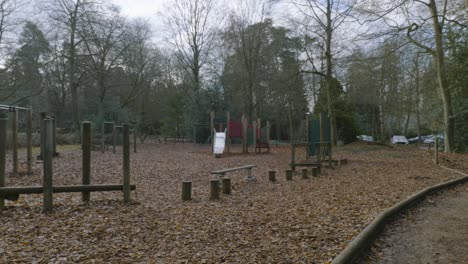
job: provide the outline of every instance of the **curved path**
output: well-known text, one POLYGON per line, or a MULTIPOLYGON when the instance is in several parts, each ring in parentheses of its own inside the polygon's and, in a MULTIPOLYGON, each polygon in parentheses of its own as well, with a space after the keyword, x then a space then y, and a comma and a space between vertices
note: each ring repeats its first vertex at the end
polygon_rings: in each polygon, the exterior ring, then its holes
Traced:
POLYGON ((380 239, 377 240, 369 253, 356 263, 376 263, 383 264, 398 263, 402 264, 409 263, 413 264, 446 263, 468 263, 468 185, 465 184, 454 189, 443 192, 437 195, 429 196, 419 205, 403 215, 401 219, 396 220, 386 228, 380 239))

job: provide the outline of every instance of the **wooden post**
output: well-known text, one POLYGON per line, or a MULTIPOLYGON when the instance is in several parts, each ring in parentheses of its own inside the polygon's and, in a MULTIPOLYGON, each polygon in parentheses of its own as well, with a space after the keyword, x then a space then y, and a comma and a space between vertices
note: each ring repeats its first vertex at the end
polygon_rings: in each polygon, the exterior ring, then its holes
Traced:
POLYGON ((220 198, 220 181, 217 179, 214 179, 210 180, 210 199, 215 200, 221 199, 220 198))
POLYGON ((291 162, 289 163, 293 164, 291 166, 292 171, 295 171, 295 165, 294 167, 295 159, 295 146, 292 142, 291 144, 291 162))
POLYGON ((247 119, 244 113, 242 116, 242 129, 243 141, 242 139, 243 148, 242 152, 244 153, 248 153, 248 147, 247 130, 247 119))
POLYGON ((276 171, 271 171, 267 172, 269 173, 269 181, 274 182, 276 182, 276 171))
MULTIPOLYGON (((8 119, 7 115, 2 113, 1 115, 0 113, 0 187, 5 187, 5 183, 6 169, 5 165, 6 163, 6 149, 7 135, 8 119)), ((0 209, 1 211, 4 207, 4 197, 0 195, 0 209)))
POLYGON ((130 154, 129 133, 129 124, 125 123, 127 124, 123 124, 123 184, 124 202, 129 204, 130 200, 130 154))
POLYGON ((267 121, 266 128, 266 139, 268 144, 270 144, 270 128, 271 126, 270 121, 267 121))
POLYGON ((137 151, 137 128, 135 124, 134 127, 133 133, 134 139, 134 143, 133 141, 134 149, 134 153, 138 152, 137 151))
POLYGON ((41 112, 40 115, 40 159, 43 160, 44 158, 44 147, 43 145, 45 141, 44 136, 45 138, 45 133, 44 131, 45 129, 43 125, 44 125, 43 119, 44 121, 46 118, 46 114, 45 112, 41 112))
MULTIPOLYGON (((89 122, 83 122, 82 125, 82 180, 82 184, 85 185, 89 185, 91 182, 90 176, 91 168, 90 169, 91 161, 91 123, 89 122)), ((82 192, 82 201, 86 203, 89 202, 90 198, 90 192, 82 192)))
POLYGON ((27 171, 28 175, 31 175, 32 173, 32 166, 33 162, 32 151, 33 146, 32 143, 32 129, 33 131, 32 124, 32 107, 30 107, 27 111, 27 171))
POLYGON ((215 152, 214 151, 214 128, 215 130, 214 123, 215 114, 214 110, 211 111, 210 126, 210 132, 211 138, 210 136, 211 148, 211 153, 215 152))
POLYGON ((321 166, 318 166, 317 169, 317 174, 321 174, 321 166))
POLYGON ((16 175, 18 174, 18 111, 16 108, 13 112, 12 125, 12 141, 13 161, 13 174, 16 175))
POLYGON ((439 164, 438 151, 438 147, 439 149, 438 145, 439 141, 438 137, 435 137, 435 144, 434 148, 435 152, 434 151, 435 155, 435 164, 437 165, 439 164))
POLYGON ((308 179, 309 178, 308 175, 308 169, 307 168, 303 168, 302 171, 302 179, 308 179))
POLYGON ((226 126, 226 141, 227 153, 230 153, 230 147, 231 143, 230 134, 230 126, 229 128, 230 120, 230 112, 226 112, 227 123, 226 126))
POLYGON ((101 152, 104 153, 105 143, 105 122, 102 122, 101 127, 101 152))
POLYGON ((312 167, 312 176, 314 177, 318 176, 318 167, 312 167))
POLYGON ((306 122, 305 126, 306 130, 305 132, 306 134, 305 139, 308 144, 306 146, 306 158, 307 160, 310 156, 310 145, 309 138, 310 140, 309 133, 309 117, 307 113, 306 115, 305 122, 306 122))
POLYGON ((253 139, 254 153, 256 149, 257 133, 257 121, 254 120, 252 123, 253 123, 253 139))
POLYGON ((223 178, 222 181, 223 194, 230 195, 231 193, 231 178, 223 178))
POLYGON ((190 181, 183 181, 182 184, 182 200, 185 201, 191 200, 192 188, 192 182, 190 181))
POLYGON ((291 181, 293 178, 293 170, 286 170, 286 180, 291 181))
POLYGON ((42 120, 43 124, 44 131, 44 138, 43 136, 44 141, 42 145, 44 146, 43 167, 43 212, 49 212, 53 210, 53 158, 53 120, 49 119, 42 120))
POLYGON ((58 156, 57 147, 56 130, 56 120, 55 116, 52 120, 53 126, 53 156, 58 156))
POLYGON ((116 129, 115 122, 113 122, 112 125, 113 125, 112 129, 113 145, 113 152, 115 155, 116 151, 116 142, 117 138, 116 133, 116 129))

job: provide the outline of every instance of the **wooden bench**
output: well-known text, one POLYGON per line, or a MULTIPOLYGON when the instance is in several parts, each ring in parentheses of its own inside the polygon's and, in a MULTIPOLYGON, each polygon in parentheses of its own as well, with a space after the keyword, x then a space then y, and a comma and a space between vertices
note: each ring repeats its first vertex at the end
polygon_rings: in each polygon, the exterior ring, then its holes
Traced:
POLYGON ((247 174, 246 178, 247 180, 251 180, 255 179, 252 175, 251 170, 252 172, 252 168, 256 167, 256 165, 247 165, 245 166, 237 167, 219 170, 213 171, 211 171, 211 174, 214 174, 221 178, 223 178, 226 173, 240 170, 247 170, 247 174))

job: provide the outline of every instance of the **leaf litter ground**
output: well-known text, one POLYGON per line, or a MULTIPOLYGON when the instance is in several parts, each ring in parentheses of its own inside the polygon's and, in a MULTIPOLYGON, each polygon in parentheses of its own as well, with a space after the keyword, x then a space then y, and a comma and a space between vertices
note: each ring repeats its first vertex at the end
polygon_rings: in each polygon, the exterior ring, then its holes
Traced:
MULTIPOLYGON (((1 212, 0 243, 0 259, 6 263, 282 263, 325 263, 333 259, 379 212, 421 189, 460 176, 434 166, 431 153, 412 146, 392 147, 357 143, 340 148, 335 157, 348 159, 348 164, 336 169, 323 169, 320 176, 303 181, 298 171, 292 182, 285 182, 284 172, 288 167, 290 151, 288 147, 273 147, 271 154, 232 154, 216 159, 209 155, 209 147, 189 144, 166 144, 146 143, 138 146, 138 153, 131 153, 131 170, 132 184, 137 184, 137 190, 132 193, 132 205, 123 205, 121 192, 91 193, 91 204, 82 205, 80 193, 54 194, 54 213, 41 214, 42 195, 22 195, 18 201, 6 203, 7 209, 1 212), (253 171, 257 181, 245 182, 243 171, 228 174, 232 179, 233 191, 231 196, 222 196, 221 201, 210 201, 209 196, 209 171, 249 164, 258 165, 253 171), (181 184, 183 180, 193 180, 193 201, 181 202, 181 184), (273 184, 268 181, 268 170, 276 170, 278 182, 273 184)), ((54 159, 54 185, 81 184, 81 153, 78 146, 60 149, 60 157, 54 159)), ((119 147, 116 154, 92 151, 92 183, 122 183, 122 155, 119 147)), ((33 175, 8 176, 6 186, 41 185, 41 163, 35 163, 33 175)), ((442 156, 444 164, 468 172, 468 157, 464 155, 442 156)), ((25 170, 25 154, 20 152, 20 172, 25 170)), ((11 162, 8 156, 7 171, 11 171, 11 162)), ((234 152, 240 152, 240 148, 235 147, 234 152)))

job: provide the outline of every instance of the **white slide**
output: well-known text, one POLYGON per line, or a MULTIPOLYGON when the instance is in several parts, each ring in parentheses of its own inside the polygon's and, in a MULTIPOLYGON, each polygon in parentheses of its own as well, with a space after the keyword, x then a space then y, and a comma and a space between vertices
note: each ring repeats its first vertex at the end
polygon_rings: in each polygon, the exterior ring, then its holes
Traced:
POLYGON ((213 153, 216 155, 220 155, 224 152, 226 137, 226 130, 223 132, 216 132, 216 129, 214 132, 215 136, 214 137, 214 146, 213 153))

